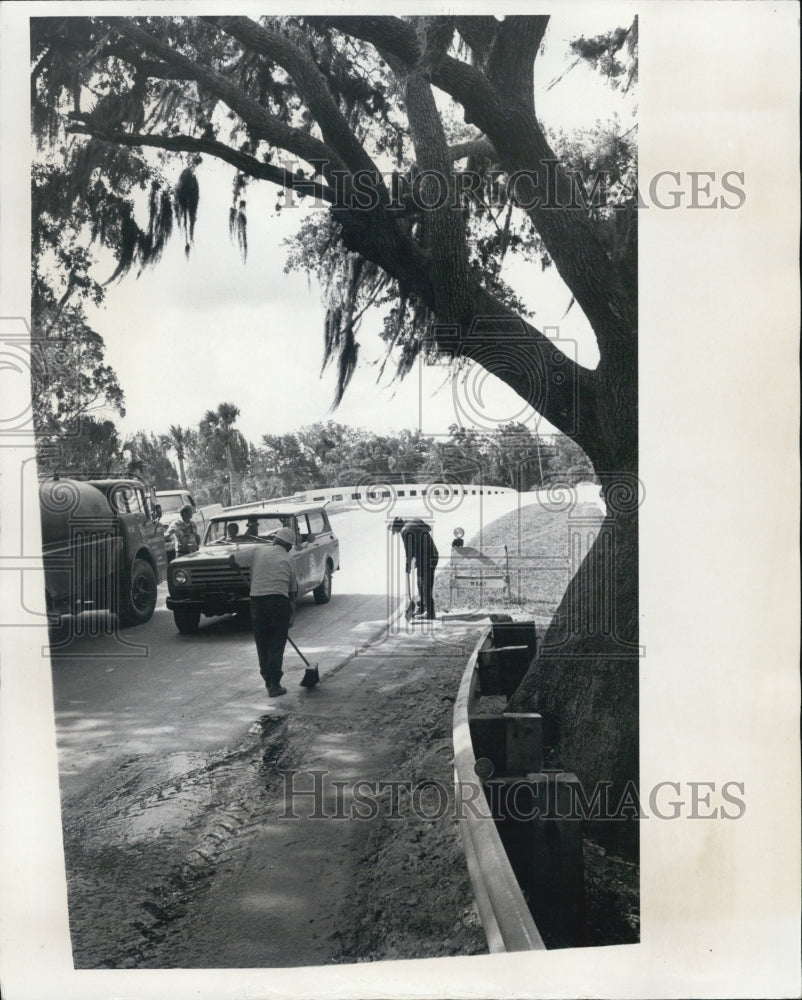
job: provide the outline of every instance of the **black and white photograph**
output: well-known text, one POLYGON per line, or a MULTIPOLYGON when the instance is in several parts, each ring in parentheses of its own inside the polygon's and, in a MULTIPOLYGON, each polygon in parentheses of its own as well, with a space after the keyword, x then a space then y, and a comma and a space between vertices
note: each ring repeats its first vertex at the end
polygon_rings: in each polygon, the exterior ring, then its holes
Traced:
POLYGON ((2 881, 0 980, 4 997, 418 997, 799 996, 798 7, 789 3, 574 2, 563 4, 416 5, 400 13, 358 4, 8 3, 2 7, 2 256, 0 466, 2 881))

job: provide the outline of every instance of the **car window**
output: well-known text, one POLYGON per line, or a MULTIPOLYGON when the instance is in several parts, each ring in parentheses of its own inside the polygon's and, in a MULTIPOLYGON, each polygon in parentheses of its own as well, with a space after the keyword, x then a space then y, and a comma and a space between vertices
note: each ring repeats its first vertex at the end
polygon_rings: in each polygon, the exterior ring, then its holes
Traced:
POLYGON ((240 542, 252 542, 259 539, 270 541, 279 527, 289 527, 295 532, 294 519, 288 515, 251 516, 241 515, 236 517, 217 519, 210 522, 204 541, 205 544, 217 544, 229 541, 240 542))
POLYGON ((141 511, 143 510, 143 498, 140 491, 128 486, 118 486, 113 489, 111 499, 114 507, 118 513, 127 513, 141 511))
POLYGON ((185 504, 185 499, 180 496, 167 496, 165 497, 157 497, 157 502, 161 505, 163 513, 178 513, 185 504))
POLYGON ((323 513, 318 511, 308 512, 306 516, 308 519, 310 531, 315 535, 319 535, 325 531, 325 525, 323 513))
POLYGON ((298 534, 300 541, 308 541, 310 529, 307 520, 307 514, 297 514, 296 518, 298 534))

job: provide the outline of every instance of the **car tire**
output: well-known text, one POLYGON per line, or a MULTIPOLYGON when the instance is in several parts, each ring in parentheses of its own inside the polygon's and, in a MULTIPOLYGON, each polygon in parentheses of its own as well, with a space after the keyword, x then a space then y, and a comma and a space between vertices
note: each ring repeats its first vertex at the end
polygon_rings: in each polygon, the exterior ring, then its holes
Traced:
POLYGON ((313 591, 313 595, 314 599, 317 604, 324 604, 329 602, 331 598, 332 587, 331 582, 331 578, 332 574, 330 565, 327 565, 322 582, 313 591))
POLYGON ((174 621, 179 632, 183 634, 194 634, 198 630, 201 614, 199 610, 188 608, 178 608, 173 610, 174 621))
POLYGON ((157 580, 155 572, 150 563, 142 559, 136 559, 133 565, 130 576, 121 595, 120 619, 122 626, 137 626, 145 623, 152 618, 157 602, 157 580))

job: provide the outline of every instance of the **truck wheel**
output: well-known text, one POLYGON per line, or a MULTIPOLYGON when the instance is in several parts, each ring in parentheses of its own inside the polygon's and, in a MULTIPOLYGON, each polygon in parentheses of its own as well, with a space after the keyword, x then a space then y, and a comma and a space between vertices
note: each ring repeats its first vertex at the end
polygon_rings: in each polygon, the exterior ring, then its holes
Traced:
POLYGON ((312 591, 316 604, 324 604, 330 602, 332 589, 331 584, 331 567, 327 565, 323 579, 320 585, 312 591))
POLYGON ((150 620, 153 615, 157 601, 157 581, 155 573, 149 562, 139 559, 134 562, 128 584, 122 595, 120 617, 121 623, 125 626, 134 626, 143 624, 150 620))
POLYGON ((199 610, 189 608, 173 609, 173 614, 176 626, 179 632, 183 634, 194 634, 197 630, 199 625, 201 614, 199 610))

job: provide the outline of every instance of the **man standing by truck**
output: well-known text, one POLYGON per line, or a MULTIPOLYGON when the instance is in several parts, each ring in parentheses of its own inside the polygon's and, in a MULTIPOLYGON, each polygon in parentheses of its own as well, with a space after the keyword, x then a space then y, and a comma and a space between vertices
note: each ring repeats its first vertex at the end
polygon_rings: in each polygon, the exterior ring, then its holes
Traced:
POLYGON ((186 505, 181 508, 179 518, 174 521, 166 533, 165 537, 173 536, 176 540, 176 555, 181 556, 198 550, 200 543, 200 536, 196 525, 192 518, 193 509, 190 505, 186 505))
POLYGON ((261 674, 271 698, 286 694, 286 689, 280 684, 283 672, 283 655, 298 593, 298 581, 289 553, 295 542, 294 530, 282 526, 275 533, 273 544, 242 549, 230 555, 229 561, 236 569, 246 565, 251 566, 250 589, 250 613, 261 674))

